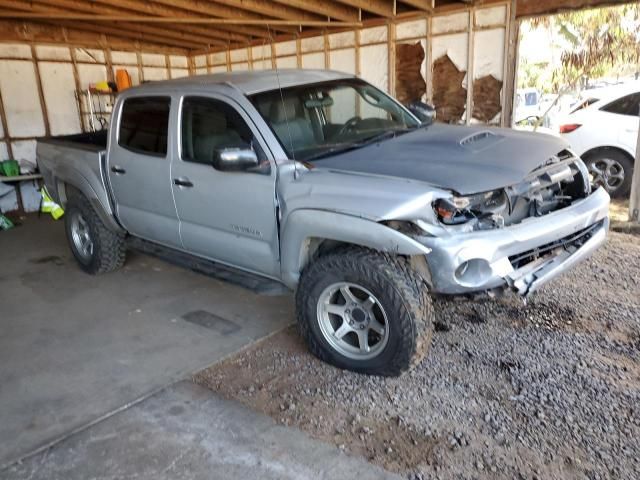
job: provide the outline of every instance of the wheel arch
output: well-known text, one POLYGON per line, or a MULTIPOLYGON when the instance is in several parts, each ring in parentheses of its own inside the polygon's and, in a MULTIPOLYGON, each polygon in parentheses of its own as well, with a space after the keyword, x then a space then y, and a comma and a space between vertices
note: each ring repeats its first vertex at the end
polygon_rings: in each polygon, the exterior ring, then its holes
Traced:
POLYGON ((342 246, 356 246, 399 255, 425 257, 431 250, 410 237, 384 224, 371 220, 340 213, 307 209, 293 211, 288 217, 281 232, 281 273, 283 282, 293 290, 297 285, 301 272, 310 261, 317 256, 342 246))
POLYGON ((61 205, 65 208, 70 198, 74 195, 80 195, 88 200, 100 218, 108 227, 119 233, 126 233, 125 231, 116 220, 110 207, 106 208, 95 191, 87 181, 74 182, 74 183, 59 181, 57 187, 57 192, 61 205))
POLYGON ((633 163, 635 163, 635 159, 633 154, 623 148, 616 146, 609 145, 600 146, 594 147, 584 152, 581 156, 583 159, 587 159, 589 157, 597 154, 601 152, 611 151, 615 151, 620 153, 624 155, 633 163))

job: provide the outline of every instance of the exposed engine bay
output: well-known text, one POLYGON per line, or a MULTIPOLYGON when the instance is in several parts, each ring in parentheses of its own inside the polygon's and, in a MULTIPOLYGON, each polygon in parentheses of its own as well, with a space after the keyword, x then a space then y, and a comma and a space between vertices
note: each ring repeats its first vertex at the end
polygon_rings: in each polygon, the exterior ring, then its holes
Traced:
POLYGON ((517 224, 528 218, 542 216, 570 205, 575 201, 587 197, 591 191, 588 173, 580 160, 573 156, 571 152, 564 150, 528 175, 522 182, 502 189, 466 196, 440 199, 433 203, 434 209, 440 221, 445 225, 460 226, 466 231, 494 229, 517 224))

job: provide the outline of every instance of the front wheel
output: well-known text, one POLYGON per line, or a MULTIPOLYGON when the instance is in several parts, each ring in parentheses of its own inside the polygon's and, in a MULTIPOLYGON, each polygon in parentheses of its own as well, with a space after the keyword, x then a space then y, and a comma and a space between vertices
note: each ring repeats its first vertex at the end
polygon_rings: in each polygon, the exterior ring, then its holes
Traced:
POLYGON ((366 249, 348 248, 318 258, 304 270, 296 294, 296 303, 299 328, 312 353, 321 359, 338 367, 363 373, 390 376, 397 376, 422 359, 430 343, 433 325, 433 311, 430 299, 420 280, 403 259, 366 249))

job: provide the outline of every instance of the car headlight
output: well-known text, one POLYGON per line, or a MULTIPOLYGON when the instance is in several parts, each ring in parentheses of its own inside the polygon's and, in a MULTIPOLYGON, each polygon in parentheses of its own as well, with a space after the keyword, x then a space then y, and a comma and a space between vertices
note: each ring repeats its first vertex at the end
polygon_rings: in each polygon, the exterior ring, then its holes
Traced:
POLYGON ((445 198, 441 198, 433 202, 433 208, 439 220, 443 223, 449 225, 455 225, 464 223, 472 219, 490 217, 503 211, 507 205, 508 199, 504 190, 497 190, 468 196, 454 196, 445 198))

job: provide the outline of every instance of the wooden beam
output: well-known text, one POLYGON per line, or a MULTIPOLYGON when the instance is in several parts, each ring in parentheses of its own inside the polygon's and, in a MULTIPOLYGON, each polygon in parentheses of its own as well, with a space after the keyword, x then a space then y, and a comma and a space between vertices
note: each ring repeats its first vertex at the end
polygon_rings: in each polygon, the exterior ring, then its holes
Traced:
MULTIPOLYGON (((117 0, 117 2, 109 0, 93 0, 94 3, 102 4, 110 6, 117 6, 120 10, 124 9, 128 12, 134 12, 138 14, 147 14, 152 16, 171 17, 186 17, 193 16, 186 10, 148 2, 141 2, 138 0, 117 0)), ((250 37, 255 36, 260 37, 261 30, 245 27, 233 27, 233 30, 227 27, 214 29, 208 27, 182 26, 179 25, 176 27, 185 29, 189 32, 207 37, 212 37, 222 39, 226 41, 247 41, 250 37)))
POLYGON ((34 45, 31 45, 31 53, 32 57, 37 89, 41 108, 45 130, 45 136, 48 137, 51 135, 50 126, 48 115, 48 111, 44 95, 42 81, 40 73, 36 49, 34 45))
MULTIPOLYGON (((261 15, 241 9, 228 6, 226 3, 222 4, 204 0, 152 0, 152 4, 160 4, 172 7, 175 7, 196 13, 212 17, 243 19, 266 19, 261 15)), ((279 26, 275 30, 294 33, 297 31, 295 27, 287 26, 279 26)), ((247 29, 251 27, 237 25, 232 28, 239 29, 247 29)), ((255 36, 263 38, 269 38, 269 35, 257 34, 256 32, 255 36)), ((120 0, 114 0, 116 6, 120 0)), ((224 26, 218 26, 218 28, 229 28, 224 26)))
POLYGON ((149 23, 174 24, 178 23, 189 24, 224 25, 271 25, 329 27, 342 28, 363 26, 360 22, 338 22, 298 19, 284 20, 227 19, 217 18, 185 17, 154 17, 135 15, 100 15, 69 13, 10 12, 0 12, 0 18, 17 19, 43 20, 47 21, 58 20, 104 23, 118 22, 137 23, 149 23))
POLYGON ((467 57, 467 87, 466 110, 466 125, 470 125, 473 113, 473 109, 474 101, 473 97, 474 93, 473 91, 474 71, 474 47, 475 43, 474 22, 475 12, 471 9, 468 13, 468 34, 467 57))
POLYGON ((409 5, 409 6, 422 11, 432 12, 434 9, 434 0, 402 0, 402 3, 409 5))
MULTIPOLYGON (((94 28, 99 32, 117 36, 143 39, 143 35, 150 40, 161 44, 178 46, 186 48, 199 48, 208 44, 197 37, 176 33, 161 27, 142 25, 130 25, 126 24, 115 25, 111 22, 104 22, 109 24, 92 25, 86 21, 76 23, 64 17, 76 15, 94 17, 92 15, 69 13, 68 8, 45 6, 30 2, 26 3, 18 0, 1 0, 0 6, 17 10, 0 12, 0 18, 31 16, 35 19, 58 25, 73 27, 83 30, 94 28)), ((226 45, 226 42, 219 41, 218 45, 226 45)))
POLYGON ((73 73, 74 78, 75 90, 74 94, 78 103, 78 115, 81 129, 83 133, 86 131, 84 117, 81 112, 81 110, 79 102, 83 101, 79 95, 81 88, 81 84, 79 76, 78 68, 77 64, 76 51, 75 47, 69 47, 69 51, 72 65, 73 73))
MULTIPOLYGON (((197 13, 215 17, 219 15, 207 11, 203 12, 199 11, 197 7, 192 9, 188 9, 194 5, 187 0, 149 0, 142 2, 138 0, 93 0, 99 3, 129 8, 138 12, 158 16, 188 16, 193 13, 197 13)), ((264 29, 247 26, 218 26, 216 32, 222 34, 226 33, 231 38, 236 35, 241 35, 247 37, 267 38, 268 36, 264 29)), ((240 18, 240 15, 238 15, 232 18, 240 18)), ((244 13, 243 10, 238 12, 244 13)))
MULTIPOLYGON (((271 0, 223 0, 225 5, 234 7, 240 9, 246 10, 276 19, 292 20, 292 19, 313 21, 322 20, 321 15, 310 13, 306 10, 282 5, 271 0)), ((294 2, 287 2, 287 5, 291 5, 294 2)), ((226 18, 234 18, 231 16, 226 16, 226 18)), ((309 2, 313 5, 317 2, 309 2)))
POLYGON ((132 39, 125 36, 106 36, 91 28, 87 30, 39 22, 20 22, 0 19, 0 41, 10 42, 33 43, 49 45, 61 44, 87 48, 103 49, 109 46, 114 49, 126 51, 134 51, 136 47, 143 48, 146 52, 168 53, 186 55, 189 49, 146 40, 132 39))
MULTIPOLYGON (((99 2, 93 1, 89 2, 77 0, 36 0, 40 3, 55 7, 60 7, 71 13, 76 13, 80 12, 98 15, 125 15, 140 14, 140 11, 134 8, 145 4, 140 2, 131 0, 119 0, 119 4, 125 8, 114 7, 107 5, 103 5, 99 2)), ((203 44, 209 43, 221 45, 227 44, 230 41, 248 41, 248 37, 243 35, 220 32, 203 27, 199 27, 176 25, 171 29, 171 33, 179 34, 186 39, 197 39, 203 44)), ((157 12, 159 16, 168 16, 168 12, 157 12)), ((175 10, 170 13, 176 14, 175 10)), ((188 16, 187 12, 184 16, 188 16)))
POLYGON ((395 16, 394 7, 394 2, 381 0, 337 0, 341 3, 366 11, 388 18, 395 16))
POLYGON ((515 97, 517 81, 517 72, 519 60, 519 35, 520 23, 516 18, 516 0, 512 0, 508 6, 508 14, 505 35, 505 59, 503 73, 502 103, 501 126, 511 128, 513 125, 513 117, 515 105, 515 97))
POLYGON ((359 10, 351 7, 340 4, 334 1, 323 0, 311 2, 304 0, 272 0, 278 3, 289 5, 296 8, 328 17, 343 21, 360 21, 360 14, 359 10))
POLYGON ((4 104, 1 89, 0 92, 0 120, 2 123, 4 138, 6 145, 7 151, 7 155, 8 153, 10 159, 14 159, 13 153, 12 144, 11 146, 9 127, 7 121, 6 113, 4 108, 4 104))
MULTIPOLYGON (((141 30, 135 31, 132 27, 125 24, 121 25, 108 26, 57 20, 59 21, 42 21, 44 24, 89 32, 93 32, 103 34, 112 37, 125 38, 135 41, 142 41, 160 46, 180 47, 186 50, 191 50, 199 48, 200 44, 175 39, 148 33, 141 30)), ((106 48, 111 40, 105 40, 100 43, 100 48, 106 48)), ((130 45, 128 50, 138 50, 135 47, 130 45)))
POLYGON ((387 49, 388 63, 387 67, 388 73, 388 81, 387 90, 390 95, 395 97, 396 77, 396 25, 389 21, 387 28, 387 49))

